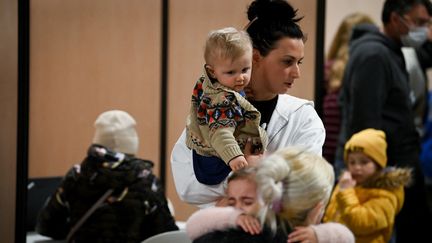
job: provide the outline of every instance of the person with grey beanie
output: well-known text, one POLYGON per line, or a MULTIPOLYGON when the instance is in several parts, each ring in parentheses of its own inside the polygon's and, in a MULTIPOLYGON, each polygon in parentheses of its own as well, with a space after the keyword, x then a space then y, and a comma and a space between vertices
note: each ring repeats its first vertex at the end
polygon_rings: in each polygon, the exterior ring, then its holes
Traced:
POLYGON ((58 189, 47 201, 38 216, 36 230, 39 234, 56 239, 65 239, 69 242, 140 242, 149 237, 167 231, 178 230, 174 218, 170 212, 162 187, 158 179, 152 172, 153 162, 135 157, 138 151, 139 143, 135 120, 127 112, 118 110, 110 110, 99 115, 94 124, 96 130, 86 157, 81 164, 73 166, 67 173, 58 189))

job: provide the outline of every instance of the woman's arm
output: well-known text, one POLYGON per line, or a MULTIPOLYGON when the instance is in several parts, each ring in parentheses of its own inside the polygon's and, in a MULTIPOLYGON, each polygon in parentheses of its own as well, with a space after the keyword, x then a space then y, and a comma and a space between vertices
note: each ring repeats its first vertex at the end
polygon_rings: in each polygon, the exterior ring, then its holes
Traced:
POLYGON ((354 243, 355 239, 353 233, 345 226, 341 224, 337 223, 330 222, 326 223, 314 225, 310 225, 306 227, 296 227, 294 231, 288 236, 288 243, 295 242, 323 243, 354 243))
POLYGON ((272 115, 267 131, 269 138, 268 151, 271 152, 290 146, 294 146, 303 148, 308 151, 320 155, 322 154, 322 148, 325 138, 325 131, 323 123, 313 107, 313 103, 309 101, 287 95, 280 95, 278 103, 276 108, 272 115))
POLYGON ((237 217, 243 213, 243 211, 236 209, 232 207, 213 207, 209 208, 203 209, 196 212, 190 216, 186 223, 186 231, 190 239, 194 240, 195 239, 207 233, 218 230, 223 230, 232 227, 236 227, 236 221, 237 217))
POLYGON ((293 145, 300 146, 304 146, 306 150, 316 154, 321 155, 322 153, 322 148, 324 143, 325 137, 325 129, 321 119, 316 112, 314 106, 305 104, 302 108, 301 114, 299 116, 300 125, 297 130, 296 140, 293 145))
POLYGON ((311 226, 315 233, 318 241, 320 243, 354 243, 355 239, 353 233, 345 226, 339 223, 330 222, 328 223, 319 224, 315 225, 311 225, 311 226))
POLYGON ((175 144, 171 154, 171 164, 175 187, 179 196, 182 201, 204 208, 213 205, 218 199, 224 195, 226 185, 225 181, 217 185, 208 186, 198 182, 194 173, 192 161, 192 152, 186 145, 186 131, 184 130, 175 144))

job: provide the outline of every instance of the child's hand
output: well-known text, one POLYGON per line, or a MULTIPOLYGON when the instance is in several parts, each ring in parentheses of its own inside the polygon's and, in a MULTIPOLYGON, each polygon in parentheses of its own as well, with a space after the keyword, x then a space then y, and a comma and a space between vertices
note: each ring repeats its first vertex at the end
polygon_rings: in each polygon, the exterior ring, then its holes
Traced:
POLYGON ((244 156, 238 156, 231 160, 229 163, 230 168, 234 171, 236 171, 248 166, 248 162, 246 160, 244 156))
POLYGON ((236 224, 240 226, 244 231, 249 233, 252 235, 259 234, 261 231, 261 227, 259 222, 258 219, 250 215, 244 214, 242 214, 238 216, 236 220, 236 224))
POLYGON ((307 227, 296 227, 294 231, 293 232, 289 234, 287 243, 297 242, 304 243, 317 243, 318 241, 315 233, 311 226, 307 227))
POLYGON ((345 190, 346 189, 355 187, 356 183, 356 181, 352 179, 351 173, 347 171, 345 171, 342 175, 339 181, 339 186, 341 191, 345 190))

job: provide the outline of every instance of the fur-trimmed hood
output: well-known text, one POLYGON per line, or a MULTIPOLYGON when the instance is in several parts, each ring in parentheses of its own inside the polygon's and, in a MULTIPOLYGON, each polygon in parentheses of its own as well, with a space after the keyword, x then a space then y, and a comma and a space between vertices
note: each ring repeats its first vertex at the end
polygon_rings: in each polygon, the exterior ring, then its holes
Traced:
POLYGON ((401 186, 409 186, 412 181, 412 169, 391 167, 386 167, 365 183, 362 187, 367 188, 373 188, 390 189, 395 189, 401 186))

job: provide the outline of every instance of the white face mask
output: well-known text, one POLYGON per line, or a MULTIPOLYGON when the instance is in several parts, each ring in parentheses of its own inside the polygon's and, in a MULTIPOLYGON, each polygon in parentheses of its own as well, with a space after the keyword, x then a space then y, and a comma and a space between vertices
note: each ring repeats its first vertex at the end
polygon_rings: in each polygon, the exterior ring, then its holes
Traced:
POLYGON ((428 37, 428 27, 423 26, 425 27, 418 27, 410 28, 409 32, 405 35, 401 36, 401 41, 403 45, 404 46, 416 48, 420 47, 423 43, 425 43, 428 37))

